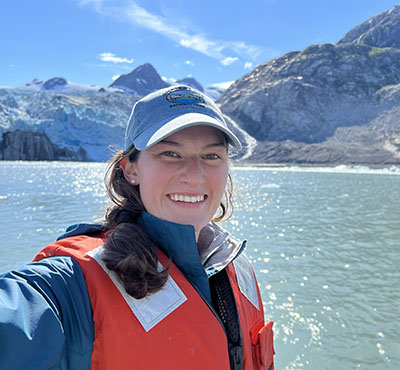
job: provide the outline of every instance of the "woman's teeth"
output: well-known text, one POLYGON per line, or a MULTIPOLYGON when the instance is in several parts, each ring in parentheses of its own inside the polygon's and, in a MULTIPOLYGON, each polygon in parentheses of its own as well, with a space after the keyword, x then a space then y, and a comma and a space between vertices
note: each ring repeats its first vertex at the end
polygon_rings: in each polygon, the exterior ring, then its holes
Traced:
POLYGON ((189 203, 194 203, 204 201, 204 195, 192 196, 181 195, 175 194, 171 194, 170 197, 171 200, 176 201, 184 202, 189 203))

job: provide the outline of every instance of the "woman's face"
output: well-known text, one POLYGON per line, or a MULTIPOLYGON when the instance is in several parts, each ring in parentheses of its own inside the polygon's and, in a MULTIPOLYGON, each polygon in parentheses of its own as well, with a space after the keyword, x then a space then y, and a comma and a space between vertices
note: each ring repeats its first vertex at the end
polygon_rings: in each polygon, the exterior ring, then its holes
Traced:
POLYGON ((181 224, 189 224, 194 226, 197 239, 201 229, 212 219, 219 205, 225 189, 228 173, 228 159, 224 134, 218 129, 208 126, 193 126, 179 131, 171 135, 159 143, 148 149, 141 152, 136 162, 125 165, 125 176, 130 180, 134 179, 140 187, 140 195, 147 212, 161 219, 181 224))

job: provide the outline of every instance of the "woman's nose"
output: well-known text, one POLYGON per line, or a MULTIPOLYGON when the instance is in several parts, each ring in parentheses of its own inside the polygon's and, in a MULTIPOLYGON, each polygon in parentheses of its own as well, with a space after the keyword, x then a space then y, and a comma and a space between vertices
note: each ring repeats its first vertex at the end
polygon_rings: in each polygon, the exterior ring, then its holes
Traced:
POLYGON ((204 175, 204 171, 202 167, 202 165, 198 159, 190 159, 186 161, 185 165, 182 169, 182 174, 181 172, 180 180, 185 183, 189 184, 192 186, 196 186, 204 182, 205 177, 204 175))

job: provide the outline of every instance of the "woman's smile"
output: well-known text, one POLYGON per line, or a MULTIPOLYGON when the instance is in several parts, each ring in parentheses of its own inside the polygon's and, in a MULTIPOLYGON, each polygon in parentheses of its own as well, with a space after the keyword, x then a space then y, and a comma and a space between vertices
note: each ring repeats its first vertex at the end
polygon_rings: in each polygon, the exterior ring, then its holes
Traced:
POLYGON ((196 203, 200 203, 204 201, 206 197, 206 195, 193 195, 175 194, 168 194, 168 197, 173 201, 177 203, 192 203, 192 204, 196 203))

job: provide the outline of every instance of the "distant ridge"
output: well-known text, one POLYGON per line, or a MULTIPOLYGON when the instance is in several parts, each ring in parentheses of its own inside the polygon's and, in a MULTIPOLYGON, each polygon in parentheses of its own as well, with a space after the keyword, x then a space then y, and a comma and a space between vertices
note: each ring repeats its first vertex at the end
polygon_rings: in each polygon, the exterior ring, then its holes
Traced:
POLYGON ((111 91, 115 91, 117 89, 99 87, 95 86, 91 86, 81 85, 69 82, 63 77, 54 77, 44 81, 33 79, 32 81, 19 86, 14 87, 11 89, 30 91, 63 91, 67 92, 90 91, 96 91, 100 89, 111 91))
POLYGON ((201 92, 204 92, 204 88, 203 87, 195 78, 191 77, 186 77, 186 78, 176 81, 176 84, 180 84, 188 86, 193 88, 201 92))
POLYGON ((128 74, 122 75, 113 82, 110 87, 118 88, 123 90, 127 92, 133 93, 140 96, 143 96, 156 90, 166 87, 170 85, 163 81, 158 73, 154 67, 150 63, 146 63, 138 67, 128 74))
POLYGON ((63 78, 58 77, 47 80, 43 85, 42 85, 45 90, 54 90, 59 88, 63 89, 62 88, 67 85, 67 80, 63 78))
POLYGON ((22 85, 9 88, 11 89, 31 91, 53 91, 78 92, 91 91, 104 93, 107 92, 126 92, 140 97, 164 87, 180 84, 189 86, 207 94, 212 98, 216 100, 225 88, 212 86, 204 88, 194 77, 189 76, 171 83, 165 81, 160 76, 154 67, 149 62, 139 66, 129 73, 122 75, 118 78, 108 87, 80 85, 75 83, 71 83, 62 77, 54 77, 44 81, 36 79, 22 85))

